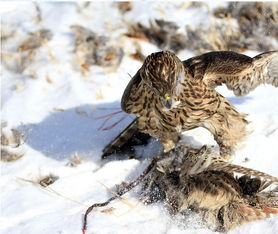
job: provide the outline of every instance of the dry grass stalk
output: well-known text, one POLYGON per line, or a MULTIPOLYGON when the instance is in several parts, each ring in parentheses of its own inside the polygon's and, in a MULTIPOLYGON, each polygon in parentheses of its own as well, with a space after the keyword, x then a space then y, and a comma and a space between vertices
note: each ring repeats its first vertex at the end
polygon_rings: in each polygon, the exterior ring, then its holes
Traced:
POLYGON ((38 186, 44 190, 56 195, 64 199, 72 202, 82 206, 84 207, 88 207, 89 206, 85 204, 71 198, 65 196, 51 188, 52 187, 47 186, 43 186, 38 182, 40 181, 35 181, 23 178, 17 177, 17 179, 25 182, 32 183, 33 185, 38 186))

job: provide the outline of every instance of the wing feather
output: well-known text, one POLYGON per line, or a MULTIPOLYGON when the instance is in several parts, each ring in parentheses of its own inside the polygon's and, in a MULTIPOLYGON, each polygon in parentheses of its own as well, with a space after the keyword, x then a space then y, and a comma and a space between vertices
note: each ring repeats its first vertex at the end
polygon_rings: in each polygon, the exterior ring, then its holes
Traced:
POLYGON ((278 88, 278 51, 272 51, 263 53, 258 55, 253 58, 245 55, 230 51, 219 51, 217 52, 211 52, 183 61, 184 65, 195 79, 202 79, 206 84, 212 88, 224 84, 238 96, 244 96, 261 84, 270 84, 278 88))

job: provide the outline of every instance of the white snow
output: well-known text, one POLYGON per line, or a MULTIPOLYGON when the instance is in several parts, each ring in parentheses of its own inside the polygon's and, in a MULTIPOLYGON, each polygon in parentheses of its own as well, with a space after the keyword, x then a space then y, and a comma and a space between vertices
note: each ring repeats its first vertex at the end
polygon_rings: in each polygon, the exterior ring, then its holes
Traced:
MULTIPOLYGON (((7 129, 17 128, 24 132, 26 139, 25 147, 26 153, 21 159, 10 163, 1 162, 1 232, 7 234, 17 234, 81 233, 82 217, 87 207, 94 203, 102 202, 112 196, 107 187, 113 189, 115 185, 125 181, 130 181, 138 175, 148 163, 147 157, 151 155, 150 148, 160 148, 156 141, 146 148, 139 147, 138 151, 142 156, 141 160, 129 159, 110 159, 102 161, 100 158, 102 149, 134 118, 130 116, 109 131, 98 130, 104 120, 96 118, 120 110, 120 98, 130 78, 128 74, 134 74, 142 64, 125 55, 118 69, 112 72, 102 67, 92 66, 87 74, 82 73, 74 61, 73 44, 73 34, 69 26, 75 24, 79 24, 101 34, 114 38, 116 44, 124 45, 125 54, 135 52, 134 45, 120 35, 127 30, 125 21, 149 23, 150 19, 161 18, 176 22, 182 29, 186 24, 197 25, 201 22, 209 23, 209 15, 206 7, 199 9, 178 9, 182 4, 178 2, 152 2, 148 1, 134 2, 134 8, 123 17, 112 2, 106 2, 93 2, 85 8, 84 3, 72 2, 47 2, 37 3, 41 11, 42 22, 35 21, 37 14, 35 4, 28 2, 1 2, 1 32, 14 33, 12 37, 2 44, 1 52, 9 58, 6 65, 1 64, 1 121, 7 121, 7 129), (33 62, 22 72, 14 72, 20 54, 16 49, 32 32, 41 28, 49 28, 53 33, 53 39, 37 50, 33 62), (58 176, 58 180, 46 188, 33 183, 50 174, 58 176), (82 163, 73 168, 66 165, 74 154, 82 158, 82 163)), ((217 89, 225 96, 242 112, 248 113, 249 127, 251 133, 240 150, 236 152, 235 163, 266 172, 278 177, 277 157, 278 129, 278 90, 271 86, 266 85, 258 88, 246 97, 237 98, 223 86, 217 89), (247 157, 249 161, 243 161, 247 157)), ((120 200, 113 201, 108 207, 98 209, 90 214, 88 221, 88 233, 191 233, 213 233, 205 229, 195 229, 192 225, 182 229, 178 223, 171 219, 161 204, 144 205, 139 202, 137 194, 133 191, 124 196, 134 207, 130 207, 120 200), (110 207, 116 208, 110 213, 99 212, 110 207)), ((274 217, 263 221, 250 223, 231 231, 230 233, 262 233, 267 234, 278 233, 278 218, 274 217)), ((214 144, 210 134, 201 129, 185 134, 193 142, 214 144)), ((147 55, 160 49, 146 42, 140 42, 143 47, 143 53, 147 55)), ((182 51, 179 55, 182 60, 194 55, 191 51, 182 51)), ((111 124, 126 114, 121 113, 114 116, 106 126, 111 124)), ((213 8, 222 2, 216 1, 209 6, 213 8)), ((248 51, 253 55, 260 52, 248 51)))

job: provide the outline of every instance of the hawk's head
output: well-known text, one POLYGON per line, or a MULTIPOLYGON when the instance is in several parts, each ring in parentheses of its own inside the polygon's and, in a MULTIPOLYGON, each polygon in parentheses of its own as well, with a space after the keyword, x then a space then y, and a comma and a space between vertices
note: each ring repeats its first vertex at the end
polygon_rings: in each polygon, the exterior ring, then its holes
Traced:
POLYGON ((140 75, 142 79, 146 84, 148 86, 158 95, 164 100, 164 104, 166 108, 171 109, 172 107, 175 90, 179 81, 184 78, 184 69, 183 65, 181 61, 174 53, 167 51, 162 51, 160 52, 154 53, 148 56, 144 62, 143 66, 140 70, 140 75))

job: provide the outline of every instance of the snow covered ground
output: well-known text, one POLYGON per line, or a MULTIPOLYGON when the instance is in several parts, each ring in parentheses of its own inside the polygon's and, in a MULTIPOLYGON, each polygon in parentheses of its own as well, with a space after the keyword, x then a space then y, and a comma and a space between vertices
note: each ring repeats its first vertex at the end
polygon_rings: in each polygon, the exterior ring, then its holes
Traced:
MULTIPOLYGON (((128 74, 134 75, 142 63, 127 55, 135 52, 135 45, 127 38, 120 35, 127 30, 125 21, 148 23, 149 18, 161 18, 176 22, 182 28, 187 24, 197 24, 204 21, 209 23, 210 16, 206 7, 195 9, 181 8, 182 3, 156 2, 143 1, 134 3, 132 10, 123 15, 119 12, 114 3, 108 2, 93 3, 87 6, 83 3, 71 2, 47 2, 35 4, 31 3, 1 2, 1 34, 8 37, 2 41, 1 88, 1 123, 8 125, 2 130, 7 132, 11 129, 18 129, 23 133, 26 143, 18 148, 24 153, 22 158, 13 162, 1 162, 1 231, 6 234, 27 233, 32 234, 67 233, 81 233, 82 217, 87 207, 96 202, 102 202, 113 195, 109 189, 124 181, 130 181, 138 175, 148 163, 147 155, 151 155, 150 148, 159 149, 159 143, 153 142, 151 147, 139 148, 138 153, 143 156, 141 160, 131 159, 100 159, 102 149, 129 123, 133 116, 127 117, 115 127, 108 131, 98 130, 104 121, 98 117, 120 110, 120 98, 130 78, 128 74), (74 52, 73 33, 69 26, 79 24, 90 29, 99 34, 108 36, 124 47, 124 57, 118 68, 112 70, 94 65, 84 70, 76 64, 76 56, 74 52), (53 34, 53 38, 35 50, 26 66, 22 70, 20 60, 25 52, 18 52, 17 47, 29 37, 30 33, 42 28, 48 28, 53 34), (50 175, 60 178, 48 187, 40 186, 38 182, 50 175), (81 163, 73 167, 68 163, 74 159, 81 159, 81 163)), ((251 133, 240 150, 236 154, 234 163, 260 170, 278 176, 277 156, 278 126, 278 90, 273 87, 266 85, 258 88, 245 98, 237 98, 224 87, 217 89, 235 105, 238 110, 249 114, 248 118, 251 122, 249 126, 251 133)), ((130 204, 119 200, 115 201, 108 207, 94 211, 88 218, 88 233, 211 233, 207 229, 195 228, 191 225, 181 228, 178 222, 171 219, 161 204, 146 206, 140 203, 134 191, 124 196, 130 204)), ((229 233, 278 233, 278 218, 274 217, 264 221, 247 224, 229 233)), ((211 136, 201 129, 185 134, 199 143, 214 143, 211 136)), ((145 56, 160 49, 147 42, 140 41, 145 56)), ((193 51, 185 50, 177 54, 182 60, 194 55, 193 51)), ((110 125, 126 114, 118 113, 105 126, 110 125)), ((255 55, 261 51, 248 51, 248 55, 255 55)), ((212 8, 221 3, 216 1, 212 8)))

